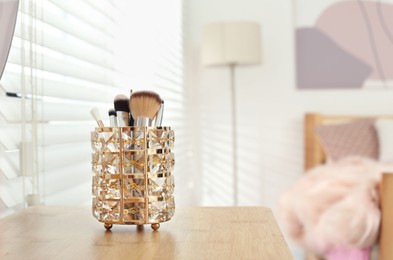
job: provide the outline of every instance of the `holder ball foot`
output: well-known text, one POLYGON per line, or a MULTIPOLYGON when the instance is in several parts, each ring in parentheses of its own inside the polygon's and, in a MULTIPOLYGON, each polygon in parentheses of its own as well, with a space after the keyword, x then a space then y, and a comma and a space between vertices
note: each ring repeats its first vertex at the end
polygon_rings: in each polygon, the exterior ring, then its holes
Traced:
POLYGON ((113 224, 107 223, 105 223, 104 226, 106 230, 110 230, 113 226, 113 224))
POLYGON ((151 228, 155 231, 159 229, 160 228, 160 224, 158 223, 154 223, 156 224, 151 224, 151 228))
POLYGON ((138 233, 139 231, 143 231, 144 229, 144 225, 137 225, 137 229, 138 233))

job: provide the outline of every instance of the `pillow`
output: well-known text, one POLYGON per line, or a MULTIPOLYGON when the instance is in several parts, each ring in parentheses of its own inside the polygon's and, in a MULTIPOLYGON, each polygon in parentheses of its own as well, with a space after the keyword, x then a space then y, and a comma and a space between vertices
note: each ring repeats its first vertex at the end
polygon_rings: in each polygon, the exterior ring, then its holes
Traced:
POLYGON ((375 127, 377 131, 377 134, 379 142, 379 161, 384 162, 393 162, 393 120, 385 119, 380 119, 375 122, 375 127))
POLYGON ((378 159, 378 137, 374 126, 375 120, 373 119, 363 119, 347 123, 317 126, 316 130, 328 159, 335 161, 343 158, 347 156, 354 156, 352 155, 362 156, 374 159, 378 159))

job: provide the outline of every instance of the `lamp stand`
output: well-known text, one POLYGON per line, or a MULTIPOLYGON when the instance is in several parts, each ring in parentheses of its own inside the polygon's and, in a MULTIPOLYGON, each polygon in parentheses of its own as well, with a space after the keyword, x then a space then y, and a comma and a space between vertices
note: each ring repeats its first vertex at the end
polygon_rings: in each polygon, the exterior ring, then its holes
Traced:
POLYGON ((236 65, 234 63, 230 63, 232 64, 229 64, 230 72, 230 85, 231 89, 232 121, 232 152, 233 174, 233 196, 234 206, 238 206, 238 177, 237 156, 237 112, 236 99, 235 78, 235 69, 236 65))

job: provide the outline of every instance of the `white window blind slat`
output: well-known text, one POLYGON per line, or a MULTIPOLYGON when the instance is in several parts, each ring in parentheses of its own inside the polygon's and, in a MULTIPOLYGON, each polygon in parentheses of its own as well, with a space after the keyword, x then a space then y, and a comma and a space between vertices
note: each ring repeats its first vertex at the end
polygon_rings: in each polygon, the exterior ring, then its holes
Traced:
MULTIPOLYGON (((42 56, 38 56, 36 61, 37 63, 36 69, 58 74, 58 75, 72 77, 82 80, 93 82, 100 84, 109 85, 113 85, 114 73, 110 70, 104 69, 98 66, 76 60, 72 60, 71 57, 65 57, 61 59, 48 56, 42 56)), ((8 62, 20 65, 22 54, 21 49, 13 46, 11 50, 10 54, 8 58, 8 62)), ((25 61, 25 64, 28 68, 30 65, 30 61, 25 61)))
MULTIPOLYGON (((49 124, 45 125, 45 138, 42 144, 43 146, 63 144, 64 143, 70 144, 75 143, 82 143, 86 144, 86 139, 90 138, 89 134, 92 129, 92 124, 85 124, 77 125, 74 123, 70 124, 49 124)), ((19 124, 6 124, 0 128, 0 149, 4 149, 4 151, 10 151, 19 149, 19 145, 17 145, 20 139, 21 133, 21 129, 19 124)), ((6 158, 5 161, 9 161, 9 158, 6 158)), ((105 119, 104 123, 109 123, 105 119)), ((39 128, 43 127, 41 123, 39 128)), ((0 158, 3 161, 4 158, 0 158)))
POLYGON ((182 71, 181 64, 177 64, 177 65, 173 62, 163 59, 158 61, 157 70, 162 70, 167 71, 171 73, 176 77, 178 77, 182 78, 182 71))
POLYGON ((107 17, 112 23, 117 24, 117 16, 109 15, 110 14, 117 13, 119 14, 127 10, 121 10, 117 4, 116 6, 116 2, 108 0, 101 1, 91 0, 84 0, 82 1, 89 5, 90 9, 93 9, 99 12, 103 15, 107 17))
MULTIPOLYGON (((74 164, 89 162, 90 164, 91 158, 91 150, 90 146, 86 145, 86 141, 82 143, 66 143, 58 145, 53 145, 42 147, 46 150, 43 155, 43 159, 45 163, 43 168, 44 172, 55 169, 59 169, 72 166, 74 164)), ((85 134, 85 139, 90 138, 90 134, 85 134)), ((75 175, 77 174, 71 174, 70 177, 75 175)), ((87 176, 90 173, 86 172, 87 176)), ((83 174, 82 172, 78 174, 83 174)))
POLYGON ((179 85, 183 84, 182 83, 182 79, 181 78, 177 78, 165 75, 167 73, 163 73, 161 72, 160 74, 156 74, 155 81, 156 79, 157 84, 165 85, 169 87, 168 88, 171 86, 175 86, 175 88, 179 85))
MULTIPOLYGON (((36 12, 36 19, 39 21, 49 25, 61 31, 85 41, 90 43, 105 50, 109 52, 113 52, 113 40, 110 35, 108 35, 76 18, 60 9, 54 14, 54 9, 58 9, 56 6, 49 2, 49 0, 44 0, 41 5, 37 5, 36 12)), ((85 14, 88 15, 88 9, 85 14)))
POLYGON ((64 143, 68 144, 75 143, 83 143, 84 147, 88 147, 90 150, 90 146, 86 146, 86 139, 90 139, 90 132, 92 129, 92 123, 83 124, 79 125, 75 124, 49 124, 45 126, 45 137, 43 141, 43 146, 54 145, 58 145, 64 143))
POLYGON ((23 201, 23 193, 22 193, 20 188, 22 184, 23 181, 21 177, 17 178, 5 181, 4 179, 0 178, 0 196, 2 200, 8 208, 11 208, 16 207, 22 203, 23 201))
POLYGON ((10 150, 12 151, 10 151, 5 149, 4 147, 0 146, 0 161, 1 165, 0 170, 2 176, 8 180, 16 178, 21 175, 20 174, 19 159, 20 159, 19 155, 19 151, 10 150))
MULTIPOLYGON (((64 121, 69 121, 73 122, 84 121, 91 121, 92 119, 90 112, 92 105, 91 103, 84 104, 82 103, 76 103, 71 105, 70 102, 60 103, 60 101, 50 102, 44 102, 41 100, 36 101, 38 104, 37 113, 43 117, 43 120, 37 122, 64 121)), ((22 100, 19 98, 6 98, 2 97, 4 98, 0 98, 2 105, 0 109, 1 114, 5 117, 6 121, 12 123, 16 123, 21 121, 22 117, 20 113, 19 114, 22 100)), ((101 111, 107 110, 108 104, 106 103, 98 105, 96 102, 94 105, 101 109, 101 111)), ((27 110, 26 115, 27 120, 31 120, 31 112, 27 110)), ((31 107, 31 100, 26 100, 27 107, 31 107)), ((105 116, 107 114, 101 113, 101 116, 105 116)))
POLYGON ((113 23, 113 20, 109 17, 103 13, 94 8, 90 8, 93 7, 87 3, 83 1, 79 1, 77 5, 70 5, 67 1, 61 0, 48 0, 57 7, 62 10, 66 13, 70 14, 76 17, 85 23, 88 24, 96 29, 109 35, 113 38, 113 26, 109 26, 113 23), (85 10, 89 10, 89 14, 86 14, 85 10))
MULTIPOLYGON (((90 195, 91 189, 87 189, 91 181, 91 175, 86 173, 90 170, 90 162, 83 162, 81 163, 76 163, 60 168, 55 168, 51 170, 46 171, 44 178, 45 193, 48 197, 52 195, 59 194, 64 191, 72 189, 82 183, 85 184, 84 188, 85 192, 80 192, 80 189, 77 193, 80 201, 74 201, 74 205, 78 205, 82 201, 88 199, 89 201, 91 200, 90 195), (83 197, 82 194, 87 194, 83 197), (71 174, 76 173, 78 174, 71 174)), ((68 197, 59 197, 58 200, 48 204, 66 204, 68 197)))
POLYGON ((91 185, 91 179, 87 180, 79 180, 79 182, 71 186, 67 189, 58 191, 54 189, 54 192, 47 194, 46 199, 46 203, 49 205, 56 205, 59 201, 63 201, 62 205, 71 206, 75 205, 79 205, 87 207, 91 207, 91 201, 90 197, 91 191, 87 191, 86 188, 87 186, 91 185), (65 197, 68 200, 64 200, 65 197))
MULTIPOLYGON (((113 71, 113 63, 109 60, 111 60, 113 54, 109 53, 104 50, 97 47, 91 44, 81 41, 76 38, 72 37, 68 37, 64 39, 63 37, 46 34, 45 37, 33 39, 33 43, 38 45, 43 46, 51 50, 94 64, 113 71)), ((19 26, 15 31, 15 36, 19 38, 18 41, 22 37, 19 26)), ((37 30, 37 34, 42 34, 46 31, 41 30, 37 30)))
POLYGON ((6 124, 0 128, 0 144, 3 148, 7 150, 11 150, 18 149, 18 146, 14 144, 16 144, 20 138, 21 134, 20 125, 18 124, 6 124))
MULTIPOLYGON (((56 97, 66 99, 82 101, 101 102, 106 102, 104 103, 112 102, 113 98, 111 95, 114 91, 106 85, 99 84, 93 83, 95 82, 84 81, 76 83, 69 80, 69 79, 61 81, 61 77, 56 80, 52 80, 47 78, 37 76, 37 81, 44 81, 44 85, 42 87, 42 92, 45 96, 50 97, 56 97)), ((16 69, 12 71, 6 68, 5 73, 8 75, 2 81, 3 87, 6 92, 18 93, 20 90, 21 80, 20 73, 18 74, 16 69)), ((27 96, 32 94, 30 88, 26 92, 27 96)), ((118 92, 122 91, 119 87, 118 92)), ((18 67, 20 65, 14 65, 18 67)))
POLYGON ((6 123, 20 123, 21 118, 20 109, 20 103, 18 99, 12 98, 0 97, 1 106, 0 107, 0 113, 6 123))

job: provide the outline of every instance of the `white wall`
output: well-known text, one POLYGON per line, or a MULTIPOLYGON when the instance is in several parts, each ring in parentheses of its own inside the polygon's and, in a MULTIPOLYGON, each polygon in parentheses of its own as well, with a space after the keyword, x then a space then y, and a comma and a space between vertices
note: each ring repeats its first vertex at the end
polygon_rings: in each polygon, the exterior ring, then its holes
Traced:
POLYGON ((195 161, 195 192, 200 192, 199 203, 203 205, 232 205, 231 150, 231 129, 229 79, 229 68, 205 68, 201 66, 200 59, 201 34, 203 26, 207 23, 217 21, 250 20, 259 22, 262 26, 263 44, 263 65, 250 67, 239 67, 236 71, 239 131, 238 141, 239 163, 239 205, 261 205, 275 208, 277 200, 290 184, 294 182, 303 172, 303 116, 305 112, 317 112, 339 114, 393 114, 393 91, 376 90, 372 91, 359 90, 321 91, 298 91, 295 86, 293 5, 292 0, 187 0, 185 7, 185 53, 186 63, 185 74, 195 133, 194 145, 195 161))

